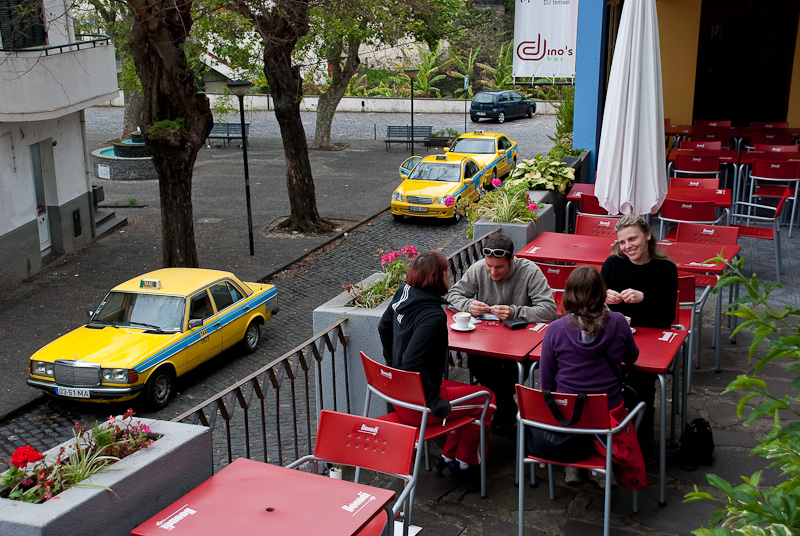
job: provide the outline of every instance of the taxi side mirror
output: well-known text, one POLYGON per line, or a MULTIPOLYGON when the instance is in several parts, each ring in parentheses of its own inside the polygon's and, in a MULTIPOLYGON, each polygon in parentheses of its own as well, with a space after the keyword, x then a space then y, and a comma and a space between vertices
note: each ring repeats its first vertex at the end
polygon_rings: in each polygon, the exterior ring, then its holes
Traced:
POLYGON ((202 319, 190 319, 189 322, 188 326, 190 330, 193 329, 200 327, 204 324, 202 319))

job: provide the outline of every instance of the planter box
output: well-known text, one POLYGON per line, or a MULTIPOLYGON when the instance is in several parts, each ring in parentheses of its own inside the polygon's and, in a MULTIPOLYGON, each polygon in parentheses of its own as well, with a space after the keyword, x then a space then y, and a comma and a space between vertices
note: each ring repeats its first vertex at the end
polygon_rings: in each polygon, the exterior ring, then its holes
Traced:
MULTIPOLYGON (((61 493, 55 498, 39 505, 0 498, 0 533, 4 536, 57 536, 67 534, 126 536, 136 527, 165 508, 211 476, 213 471, 211 435, 207 427, 147 419, 137 419, 148 424, 152 432, 163 436, 149 447, 136 452, 95 475, 92 480, 94 484, 111 488, 113 493, 101 488, 87 487, 73 487, 61 493)), ((61 445, 44 453, 49 456, 55 456, 61 445)))
POLYGON ((501 228, 502 233, 513 240, 515 253, 521 250, 541 232, 555 232, 555 213, 552 205, 544 204, 540 204, 537 211, 539 218, 537 222, 521 223, 494 222, 486 218, 482 218, 475 222, 473 229, 473 236, 478 237, 490 232, 497 227, 501 228))
POLYGON ((430 147, 449 147, 453 142, 455 138, 447 137, 431 137, 427 139, 427 140, 430 147))
MULTIPOLYGON (((317 412, 322 409, 338 409, 338 411, 347 411, 347 405, 344 377, 345 354, 349 379, 350 409, 353 414, 362 414, 367 390, 367 384, 359 353, 361 351, 374 360, 383 363, 382 345, 378 333, 378 323, 391 300, 387 300, 374 309, 368 309, 352 307, 352 298, 346 291, 313 310, 313 329, 315 334, 320 332, 339 319, 345 317, 349 320, 345 327, 347 342, 346 348, 338 347, 333 359, 336 367, 336 387, 334 391, 332 367, 331 359, 323 361, 321 371, 316 377, 317 385, 321 385, 321 399, 317 399, 317 412), (334 406, 334 392, 336 396, 336 406, 334 406)), ((377 417, 386 413, 380 403, 373 403, 370 416, 377 417)), ((384 277, 380 272, 364 279, 364 283, 371 283, 384 277)))

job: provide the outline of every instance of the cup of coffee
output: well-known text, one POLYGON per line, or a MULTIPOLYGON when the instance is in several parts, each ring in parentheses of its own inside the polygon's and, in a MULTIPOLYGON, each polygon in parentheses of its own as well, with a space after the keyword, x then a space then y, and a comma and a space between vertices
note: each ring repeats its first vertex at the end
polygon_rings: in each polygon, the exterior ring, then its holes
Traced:
POLYGON ((629 325, 630 327, 631 321, 631 317, 627 316, 624 317, 629 325))
POLYGON ((454 314, 454 319, 456 324, 459 329, 466 329, 470 326, 471 314, 468 312, 458 312, 454 314))

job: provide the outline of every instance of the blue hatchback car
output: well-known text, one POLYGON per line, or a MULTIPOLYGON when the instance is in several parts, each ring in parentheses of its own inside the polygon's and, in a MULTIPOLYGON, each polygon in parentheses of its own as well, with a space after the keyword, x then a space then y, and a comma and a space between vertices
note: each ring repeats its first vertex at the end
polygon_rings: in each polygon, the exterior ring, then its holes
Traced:
POLYGON ((471 103, 470 115, 472 122, 477 122, 481 119, 492 119, 501 124, 507 119, 526 116, 532 118, 536 111, 536 104, 529 99, 525 98, 517 92, 512 90, 491 90, 477 93, 471 103))

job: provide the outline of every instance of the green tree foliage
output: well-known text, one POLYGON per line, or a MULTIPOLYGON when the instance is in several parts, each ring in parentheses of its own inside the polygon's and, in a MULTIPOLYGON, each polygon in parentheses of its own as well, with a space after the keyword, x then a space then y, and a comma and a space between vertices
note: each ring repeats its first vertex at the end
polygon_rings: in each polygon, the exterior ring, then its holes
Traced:
POLYGON ((455 48, 451 48, 451 57, 455 68, 446 74, 462 82, 460 87, 454 89, 454 97, 463 96, 465 91, 463 83, 466 76, 469 76, 469 82, 466 90, 470 98, 475 96, 471 85, 476 84, 475 71, 476 61, 481 49, 480 45, 475 49, 470 49, 468 53, 462 57, 463 52, 455 48))
MULTIPOLYGON (((419 58, 418 63, 414 63, 403 50, 403 55, 406 66, 412 66, 420 70, 419 71, 414 82, 415 96, 427 97, 436 96, 441 96, 441 92, 434 84, 445 79, 446 75, 441 74, 452 61, 452 58, 447 58, 445 53, 441 52, 438 42, 434 47, 427 47, 420 45, 416 45, 416 52, 419 58)), ((408 82, 410 93, 410 78, 401 71, 401 76, 405 78, 408 82)))
POLYGON ((493 65, 485 63, 476 63, 481 69, 482 79, 476 83, 488 89, 504 89, 513 83, 513 42, 509 42, 501 45, 499 53, 493 65))
POLYGON ((720 292, 725 286, 740 284, 745 291, 742 297, 734 301, 728 314, 739 318, 743 322, 734 330, 733 335, 743 330, 751 331, 754 335, 748 355, 751 361, 759 355, 752 376, 741 375, 731 382, 723 393, 740 391, 744 393, 737 406, 737 415, 741 418, 749 411, 743 425, 747 426, 759 419, 770 419, 773 428, 751 453, 769 460, 769 467, 778 468, 783 481, 774 486, 763 486, 761 482, 762 471, 758 471, 749 477, 741 476, 742 483, 735 486, 715 474, 707 474, 708 483, 719 492, 718 496, 698 489, 686 495, 685 500, 713 500, 721 505, 708 521, 711 528, 699 528, 692 533, 701 536, 740 535, 786 536, 800 532, 800 419, 800 396, 800 310, 788 305, 778 307, 769 302, 769 294, 781 284, 761 284, 755 274, 750 279, 742 274, 743 259, 728 264, 730 269, 718 282, 714 292, 720 292), (791 378, 790 394, 777 395, 771 392, 766 382, 756 376, 768 365, 773 364, 781 366, 786 365, 782 374, 791 378))

